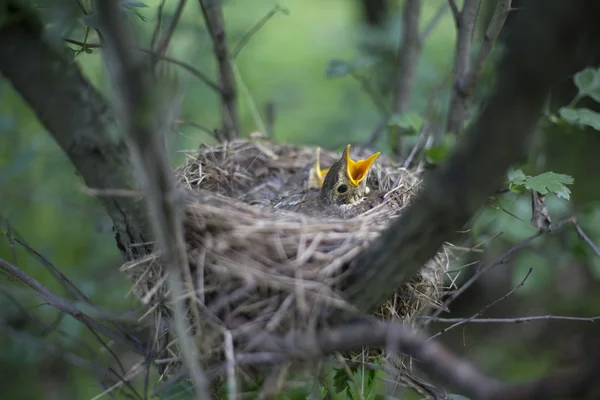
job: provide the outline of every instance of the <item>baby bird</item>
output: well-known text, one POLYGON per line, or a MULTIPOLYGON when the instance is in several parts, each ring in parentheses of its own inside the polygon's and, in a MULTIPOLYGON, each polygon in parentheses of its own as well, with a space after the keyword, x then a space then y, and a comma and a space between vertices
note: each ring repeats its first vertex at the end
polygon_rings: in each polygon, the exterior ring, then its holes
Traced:
POLYGON ((289 196, 277 202, 273 207, 277 210, 297 212, 316 217, 335 217, 344 218, 352 214, 358 214, 361 210, 357 207, 369 192, 367 185, 367 178, 374 162, 381 153, 376 153, 364 160, 353 160, 350 156, 350 145, 348 145, 341 158, 334 163, 329 169, 321 170, 318 149, 316 162, 309 172, 308 188, 320 190, 310 190, 297 195, 289 196))

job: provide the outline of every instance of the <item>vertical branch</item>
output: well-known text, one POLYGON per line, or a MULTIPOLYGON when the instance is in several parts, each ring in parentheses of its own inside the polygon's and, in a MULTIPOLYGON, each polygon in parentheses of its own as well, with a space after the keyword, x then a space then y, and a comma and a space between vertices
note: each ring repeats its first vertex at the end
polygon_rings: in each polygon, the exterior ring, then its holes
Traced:
POLYGON ((421 0, 406 0, 403 15, 403 39, 398 56, 398 67, 396 72, 395 85, 395 90, 393 96, 393 113, 402 113, 409 104, 412 91, 414 84, 416 68, 421 50, 421 43, 419 35, 419 23, 421 11, 421 0))
MULTIPOLYGON (((472 43, 475 24, 481 0, 465 0, 461 11, 455 19, 457 30, 457 35, 454 66, 454 86, 451 95, 446 131, 457 134, 461 133, 463 124, 466 114, 468 97, 463 91, 463 82, 470 68, 470 59, 472 47, 472 43)), ((457 14, 455 6, 452 7, 455 18, 457 14)), ((454 4, 454 1, 449 4, 454 4)))
POLYGON ((483 67, 487 58, 489 55, 493 46, 500 34, 511 8, 511 0, 498 0, 497 4, 484 36, 478 55, 473 66, 464 80, 462 88, 462 91, 469 96, 471 95, 476 85, 477 78, 483 67))
MULTIPOLYGON (((177 25, 178 24, 184 7, 187 0, 179 0, 175 13, 171 22, 164 36, 158 45, 156 52, 159 55, 164 55, 177 25)), ((162 9, 162 3, 161 6, 162 9)))
POLYGON ((103 29, 106 44, 105 61, 109 69, 115 90, 121 120, 135 170, 141 182, 147 202, 152 226, 159 250, 168 275, 171 298, 174 308, 174 319, 179 342, 181 355, 197 391, 197 399, 209 399, 207 379, 198 361, 197 348, 196 344, 188 332, 192 327, 198 330, 199 316, 196 308, 192 305, 191 310, 191 328, 185 306, 186 293, 194 293, 185 246, 181 216, 175 202, 177 198, 163 137, 160 133, 162 119, 158 107, 158 97, 152 90, 152 83, 150 71, 144 64, 143 59, 131 51, 133 39, 124 22, 123 16, 116 0, 97 0, 96 6, 100 23, 103 29))
MULTIPOLYGON (((421 10, 421 0, 406 0, 403 12, 403 38, 398 56, 398 65, 396 70, 395 83, 395 89, 393 95, 392 113, 399 114, 403 113, 409 104, 414 85, 416 69, 421 51, 421 43, 419 35, 419 25, 421 10)), ((402 154, 402 136, 398 136, 396 146, 396 152, 398 155, 402 154)))
POLYGON ((235 81, 231 58, 229 54, 224 23, 222 8, 219 0, 199 0, 207 29, 213 43, 213 47, 218 65, 220 81, 222 89, 221 100, 222 127, 226 138, 230 140, 238 137, 240 132, 239 127, 235 81))

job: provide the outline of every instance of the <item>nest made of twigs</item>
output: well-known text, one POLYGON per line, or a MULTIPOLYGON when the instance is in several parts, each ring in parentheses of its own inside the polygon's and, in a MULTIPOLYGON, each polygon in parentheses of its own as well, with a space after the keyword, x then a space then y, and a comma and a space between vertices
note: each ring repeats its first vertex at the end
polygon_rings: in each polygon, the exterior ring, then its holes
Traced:
MULTIPOLYGON (((222 359, 225 334, 231 338, 237 352, 250 352, 260 344, 254 338, 267 334, 285 335, 292 332, 305 332, 323 325, 333 309, 347 311, 352 309, 336 291, 342 270, 397 217, 415 194, 421 182, 418 176, 396 166, 386 157, 380 157, 371 172, 368 183, 371 188, 389 191, 395 207, 377 207, 351 219, 316 219, 293 213, 280 214, 273 211, 269 203, 282 193, 290 179, 296 179, 314 159, 315 148, 279 145, 262 138, 249 140, 236 140, 213 146, 201 146, 197 155, 188 157, 186 163, 175 172, 177 179, 184 184, 189 194, 184 209, 185 238, 194 293, 188 303, 199 318, 194 329, 201 333, 200 356, 205 363, 214 364, 222 359)), ((132 277, 134 293, 145 303, 153 305, 158 336, 162 339, 163 356, 174 361, 163 364, 166 375, 178 364, 178 348, 169 338, 170 313, 166 295, 165 274, 157 254, 125 265, 121 268, 132 277)), ((414 316, 436 303, 443 288, 443 276, 447 270, 448 256, 442 252, 423 267, 419 274, 403 287, 379 310, 378 315, 387 319, 396 318, 408 323, 413 321, 414 316)), ((324 150, 321 154, 322 165, 330 165, 338 156, 324 150)))

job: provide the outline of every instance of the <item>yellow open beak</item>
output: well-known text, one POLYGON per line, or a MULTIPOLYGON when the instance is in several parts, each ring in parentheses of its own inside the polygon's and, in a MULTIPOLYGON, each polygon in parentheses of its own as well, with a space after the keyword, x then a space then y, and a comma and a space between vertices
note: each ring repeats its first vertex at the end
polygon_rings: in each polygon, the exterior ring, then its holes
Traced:
POLYGON ((343 157, 344 161, 346 165, 346 174, 348 178, 353 185, 357 186, 367 177, 368 173, 374 162, 380 154, 380 152, 377 152, 364 160, 359 160, 355 161, 351 159, 350 154, 350 145, 348 145, 345 150, 343 157))
POLYGON ((319 146, 316 150, 316 158, 315 165, 311 168, 308 186, 311 189, 320 189, 322 186, 326 175, 330 168, 324 169, 320 169, 320 150, 319 146))

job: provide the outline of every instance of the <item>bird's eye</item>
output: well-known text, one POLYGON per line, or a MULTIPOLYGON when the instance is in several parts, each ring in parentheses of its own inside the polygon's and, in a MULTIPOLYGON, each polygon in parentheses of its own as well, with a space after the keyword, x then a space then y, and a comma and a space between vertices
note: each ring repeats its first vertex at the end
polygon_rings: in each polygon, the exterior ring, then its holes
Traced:
POLYGON ((343 184, 339 186, 338 185, 337 191, 342 194, 347 192, 348 190, 348 186, 344 184, 343 184))

